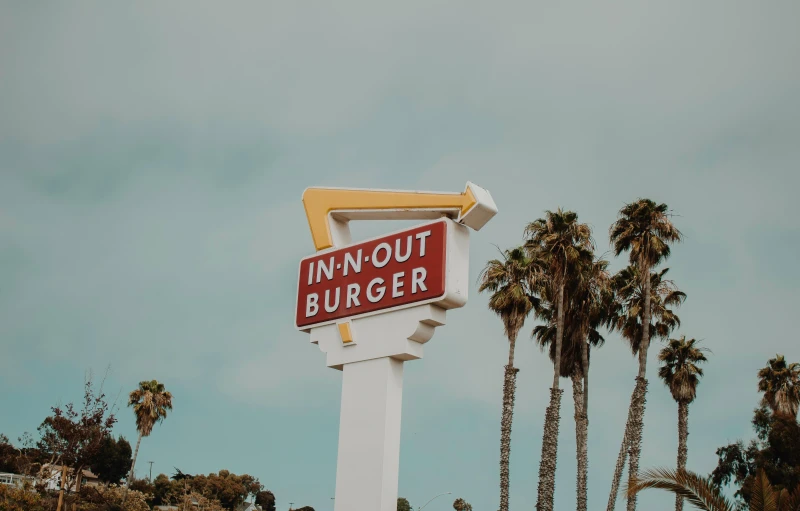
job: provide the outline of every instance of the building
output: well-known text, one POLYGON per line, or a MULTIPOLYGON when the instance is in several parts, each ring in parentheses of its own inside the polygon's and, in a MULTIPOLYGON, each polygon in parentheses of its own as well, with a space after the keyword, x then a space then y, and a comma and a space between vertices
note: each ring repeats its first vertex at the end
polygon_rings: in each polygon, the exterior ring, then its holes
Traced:
POLYGON ((0 473, 0 483, 9 486, 13 486, 21 488, 24 484, 26 480, 32 483, 34 479, 22 475, 9 473, 0 473))
MULTIPOLYGON (((56 491, 61 489, 61 479, 63 467, 59 465, 46 465, 42 467, 41 476, 46 489, 56 491)), ((100 484, 99 478, 88 469, 82 470, 81 486, 96 486, 100 484)), ((74 480, 68 491, 72 492, 76 490, 76 485, 74 480)), ((68 469, 70 475, 74 469, 68 469)), ((72 480, 72 476, 68 479, 72 480)))

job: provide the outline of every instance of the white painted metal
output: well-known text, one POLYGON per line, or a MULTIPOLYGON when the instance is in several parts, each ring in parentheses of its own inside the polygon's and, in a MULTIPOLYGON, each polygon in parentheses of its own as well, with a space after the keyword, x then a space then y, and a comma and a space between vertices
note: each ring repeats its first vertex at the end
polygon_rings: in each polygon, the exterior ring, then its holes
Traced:
POLYGON ((392 358, 384 357, 345 365, 343 376, 338 456, 337 463, 335 501, 335 511, 396 511, 398 486, 403 368, 403 362, 392 358))
POLYGON ((468 213, 458 219, 459 222, 477 231, 481 229, 490 219, 496 215, 498 211, 497 207, 488 191, 470 182, 467 182, 467 189, 471 190, 476 202, 475 206, 467 212, 468 213))
POLYGON ((327 354, 327 366, 341 371, 344 365, 377 358, 388 357, 403 361, 423 358, 423 346, 433 335, 435 327, 445 325, 445 310, 433 304, 419 306, 397 310, 377 315, 356 318, 351 321, 353 339, 356 344, 351 346, 343 346, 336 323, 311 329, 311 342, 319 345, 320 350, 327 354))

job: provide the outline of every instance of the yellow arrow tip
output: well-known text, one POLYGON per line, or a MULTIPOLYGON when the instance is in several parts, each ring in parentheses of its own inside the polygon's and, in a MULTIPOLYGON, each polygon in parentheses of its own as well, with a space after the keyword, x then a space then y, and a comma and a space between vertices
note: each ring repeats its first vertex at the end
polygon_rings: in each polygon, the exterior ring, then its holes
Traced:
POLYGON ((464 193, 465 200, 462 206, 461 211, 461 215, 462 217, 468 213, 477 203, 477 201, 470 187, 467 187, 464 193))

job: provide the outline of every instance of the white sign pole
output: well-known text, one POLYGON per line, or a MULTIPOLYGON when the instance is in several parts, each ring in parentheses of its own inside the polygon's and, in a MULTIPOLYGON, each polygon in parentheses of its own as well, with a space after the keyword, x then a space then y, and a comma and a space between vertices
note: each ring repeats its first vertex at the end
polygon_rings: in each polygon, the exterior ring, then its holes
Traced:
POLYGON ((370 509, 384 511, 395 510, 398 491, 403 370, 403 361, 387 357, 344 365, 343 377, 338 456, 336 478, 336 511, 370 509))
POLYGON ((445 310, 432 303, 373 316, 353 319, 351 325, 355 345, 344 346, 336 324, 311 329, 311 341, 319 344, 320 349, 327 354, 327 366, 343 370, 343 374, 335 500, 335 511, 395 511, 398 489, 403 373, 403 361, 423 358, 423 344, 431 338, 435 327, 445 323, 445 310))

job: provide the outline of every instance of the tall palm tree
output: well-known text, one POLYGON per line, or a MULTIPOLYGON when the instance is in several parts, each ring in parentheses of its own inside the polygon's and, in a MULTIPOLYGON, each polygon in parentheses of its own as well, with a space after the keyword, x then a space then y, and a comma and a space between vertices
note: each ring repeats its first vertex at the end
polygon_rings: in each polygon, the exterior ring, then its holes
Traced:
POLYGON ((505 367, 503 391, 503 407, 501 420, 500 467, 500 511, 508 511, 509 501, 509 477, 510 439, 515 395, 517 368, 514 367, 514 356, 516 340, 526 318, 538 303, 538 299, 532 291, 531 284, 537 281, 538 266, 536 261, 530 258, 522 246, 502 252, 502 259, 490 260, 481 274, 479 292, 488 291, 492 293, 489 299, 489 308, 499 316, 504 326, 504 332, 509 342, 508 363, 505 367))
MULTIPOLYGON (((586 471, 588 467, 586 455, 586 441, 585 400, 588 395, 587 383, 583 360, 583 356, 589 345, 596 346, 602 345, 604 340, 594 327, 587 334, 582 327, 588 323, 580 314, 579 304, 570 299, 564 316, 564 337, 561 348, 560 367, 560 377, 571 379, 575 413, 574 418, 576 426, 576 457, 578 468, 578 475, 576 484, 577 494, 577 511, 585 511, 587 506, 586 491, 586 471)), ((555 339, 557 332, 556 322, 557 312, 551 302, 543 302, 536 312, 536 318, 545 322, 534 327, 532 335, 541 350, 547 349, 551 362, 555 361, 556 347, 555 339)))
MULTIPOLYGON (((645 290, 639 271, 635 266, 628 266, 613 277, 611 283, 613 294, 610 298, 605 323, 613 330, 618 330, 628 343, 634 355, 640 354, 642 349, 645 290)), ((672 331, 680 325, 680 319, 670 307, 680 306, 687 296, 675 286, 673 281, 664 278, 670 269, 666 268, 658 272, 652 272, 646 286, 649 290, 649 322, 648 330, 653 333, 652 337, 667 338, 672 331)), ((629 450, 634 454, 630 438, 631 433, 626 429, 616 464, 608 506, 609 511, 613 510, 626 456, 629 450)), ((631 400, 633 408, 629 409, 628 424, 634 417, 643 415, 647 383, 646 379, 638 379, 631 400)), ((632 473, 638 471, 638 450, 634 461, 631 457, 632 473)), ((641 434, 642 422, 638 420, 635 424, 640 440, 641 434)))
POLYGON ((582 270, 578 275, 577 290, 573 293, 576 313, 579 320, 577 328, 577 342, 580 347, 580 372, 583 378, 583 395, 580 412, 576 423, 576 433, 580 438, 577 444, 577 511, 586 511, 588 498, 587 492, 588 464, 588 423, 590 347, 600 347, 605 342, 597 329, 606 321, 610 296, 610 280, 607 268, 609 262, 599 258, 587 265, 583 265, 582 270))
POLYGON ((142 437, 146 437, 150 435, 155 424, 166 418, 168 410, 172 410, 172 394, 165 390, 164 384, 154 380, 140 382, 138 388, 130 393, 128 406, 133 408, 136 419, 137 430, 139 434, 128 479, 128 487, 133 479, 134 469, 142 437))
MULTIPOLYGON (((707 349, 698 347, 695 339, 686 340, 685 335, 678 339, 670 339, 668 345, 661 350, 658 358, 663 364, 659 369, 659 376, 669 388, 674 399, 678 404, 678 430, 679 434, 677 464, 677 470, 685 470, 687 461, 688 415, 689 404, 694 401, 699 380, 703 375, 703 370, 697 365, 708 361, 704 354, 707 349)), ((676 511, 683 511, 683 500, 682 496, 676 496, 676 511)))
MULTIPOLYGON (((564 337, 561 348, 560 365, 560 378, 571 378, 575 413, 574 418, 576 426, 576 459, 579 459, 581 450, 580 446, 582 438, 581 431, 580 415, 583 408, 583 395, 581 353, 578 336, 576 334, 577 326, 579 321, 569 301, 564 316, 564 337)), ((557 309, 550 301, 542 301, 535 313, 536 318, 544 323, 536 325, 533 330, 532 335, 541 351, 547 350, 551 362, 555 363, 557 326, 557 309)), ((579 499, 582 494, 581 477, 577 478, 577 494, 579 499)), ((580 510, 580 500, 578 506, 580 510)))
POLYGON ((775 358, 770 359, 767 366, 759 370, 758 375, 759 380, 758 391, 764 393, 762 404, 770 407, 774 412, 797 417, 800 400, 800 364, 796 363, 787 364, 783 355, 778 354, 775 358))
POLYGON ((591 260, 594 248, 590 226, 579 223, 577 213, 559 208, 556 212, 546 211, 544 217, 528 224, 525 231, 526 239, 526 248, 531 255, 541 261, 545 269, 546 278, 542 279, 540 287, 544 288, 551 299, 555 298, 556 320, 556 333, 553 362, 554 374, 549 405, 546 412, 539 475, 539 482, 536 511, 552 511, 554 493, 560 406, 562 391, 559 387, 559 379, 561 372, 561 351, 564 334, 564 316, 566 307, 565 290, 571 273, 575 272, 581 261, 591 260))
MULTIPOLYGON (((649 199, 639 199, 622 207, 616 220, 610 228, 609 235, 616 256, 629 251, 630 264, 638 268, 644 290, 643 316, 639 356, 639 368, 629 410, 623 442, 629 442, 629 477, 634 477, 637 471, 641 446, 645 398, 647 389, 646 372, 647 354, 650 342, 650 270, 670 256, 670 244, 682 240, 682 234, 671 222, 668 206, 664 204, 658 204, 649 199)), ((612 494, 609 499, 609 511, 613 510, 618 480, 612 483, 612 494)), ((628 498, 628 511, 636 511, 636 497, 628 498)))
MULTIPOLYGON (((588 439, 589 358, 590 347, 600 347, 605 341, 598 330, 605 318, 609 280, 607 269, 608 262, 602 259, 594 260, 588 259, 580 264, 578 270, 570 276, 567 286, 570 299, 567 303, 564 318, 564 338, 562 344, 560 361, 562 378, 570 378, 572 382, 576 430, 576 456, 577 464, 576 499, 578 511, 585 511, 587 507, 588 439)), ((551 301, 543 300, 535 312, 537 318, 544 323, 535 327, 532 335, 541 349, 547 348, 551 361, 555 360, 555 341, 557 330, 556 320, 557 312, 551 301)))
POLYGON ((653 488, 669 491, 679 498, 685 498, 698 509, 705 511, 743 511, 797 511, 800 507, 800 484, 792 491, 776 488, 771 485, 764 471, 760 469, 756 473, 753 489, 753 495, 748 506, 740 507, 735 506, 721 494, 719 490, 710 480, 690 471, 665 469, 655 469, 645 471, 637 478, 628 484, 626 491, 629 499, 642 490, 653 488))

